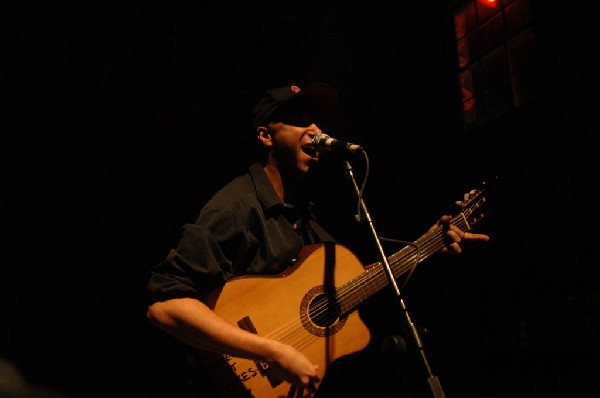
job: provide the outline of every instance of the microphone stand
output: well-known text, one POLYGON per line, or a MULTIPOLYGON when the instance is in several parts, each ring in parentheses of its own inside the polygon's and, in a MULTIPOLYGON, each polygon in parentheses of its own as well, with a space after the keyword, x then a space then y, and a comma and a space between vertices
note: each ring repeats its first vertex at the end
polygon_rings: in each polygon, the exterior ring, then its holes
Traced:
POLYGON ((422 361, 427 374, 427 381, 433 397, 438 398, 444 398, 445 395, 437 376, 433 375, 429 362, 424 351, 424 345, 420 336, 418 329, 411 319, 403 299, 402 299, 400 290, 397 284, 380 240, 376 232, 371 218, 365 203, 362 198, 360 190, 352 171, 352 167, 348 161, 345 161, 345 169, 348 176, 352 182, 360 202, 360 206, 364 212, 364 218, 368 223, 371 231, 373 235, 382 260, 386 274, 398 300, 402 313, 411 332, 419 352, 422 361))

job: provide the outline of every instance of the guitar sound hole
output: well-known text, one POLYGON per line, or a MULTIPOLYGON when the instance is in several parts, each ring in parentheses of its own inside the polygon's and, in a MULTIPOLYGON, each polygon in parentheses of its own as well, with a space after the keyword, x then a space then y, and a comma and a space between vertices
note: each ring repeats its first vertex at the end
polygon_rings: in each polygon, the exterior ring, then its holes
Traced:
POLYGON ((335 297, 324 294, 321 294, 316 296, 309 306, 309 316, 313 323, 321 327, 326 327, 334 324, 339 317, 341 312, 339 305, 335 299, 335 297))

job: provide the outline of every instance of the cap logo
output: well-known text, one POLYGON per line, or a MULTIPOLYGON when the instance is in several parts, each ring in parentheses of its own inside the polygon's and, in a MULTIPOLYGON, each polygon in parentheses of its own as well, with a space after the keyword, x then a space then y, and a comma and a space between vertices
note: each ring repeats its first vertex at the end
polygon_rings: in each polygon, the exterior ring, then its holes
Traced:
POLYGON ((299 87, 295 85, 293 85, 289 88, 295 93, 299 93, 301 91, 299 87))

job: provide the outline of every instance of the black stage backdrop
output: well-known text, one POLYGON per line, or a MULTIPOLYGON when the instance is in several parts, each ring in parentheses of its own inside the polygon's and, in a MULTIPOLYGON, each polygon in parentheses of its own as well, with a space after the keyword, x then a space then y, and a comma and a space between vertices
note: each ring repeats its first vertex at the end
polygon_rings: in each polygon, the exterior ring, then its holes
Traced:
MULTIPOLYGON (((488 244, 466 244, 463 256, 434 256, 417 269, 406 289, 406 302, 415 322, 427 328, 426 351, 448 397, 513 396, 531 397, 553 392, 558 396, 597 397, 599 303, 597 247, 598 229, 595 165, 597 157, 597 76, 593 50, 598 34, 584 10, 569 10, 535 1, 538 52, 545 92, 521 111, 476 132, 466 132, 461 126, 452 49, 448 1, 416 2, 395 6, 382 2, 305 2, 287 6, 277 2, 149 1, 26 2, 4 13, 2 78, 4 95, 3 140, 3 256, 0 354, 15 364, 30 384, 84 397, 162 397, 175 370, 169 363, 171 346, 145 320, 144 289, 150 269, 175 245, 181 224, 194 220, 203 201, 233 176, 244 172, 253 155, 253 133, 249 123, 251 108, 264 89, 277 84, 322 81, 336 85, 342 96, 341 112, 328 131, 333 136, 361 144, 368 152, 371 167, 364 198, 380 236, 414 241, 443 213, 456 214, 455 200, 484 181, 497 180, 492 213, 476 228, 493 236, 488 244)), ((379 260, 367 225, 355 223, 356 196, 336 157, 323 160, 315 191, 322 223, 340 242, 353 250, 365 265, 379 260)), ((396 313, 389 299, 373 305, 374 312, 396 313)), ((354 157, 351 161, 360 183, 365 170, 364 159, 354 157)))

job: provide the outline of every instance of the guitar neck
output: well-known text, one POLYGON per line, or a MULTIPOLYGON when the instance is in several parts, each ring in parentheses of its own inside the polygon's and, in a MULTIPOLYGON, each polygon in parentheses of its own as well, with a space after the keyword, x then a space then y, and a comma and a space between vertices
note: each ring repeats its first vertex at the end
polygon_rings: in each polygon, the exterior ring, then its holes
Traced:
MULTIPOLYGON (((390 284, 387 274, 381 261, 367 267, 366 271, 341 286, 338 291, 338 302, 343 313, 348 313, 355 309, 358 305, 390 284)), ((423 235, 413 242, 414 246, 410 245, 405 247, 387 258, 395 280, 420 263, 444 247, 444 236, 445 232, 442 228, 438 228, 423 235), (419 250, 415 247, 418 246, 419 250)), ((460 213, 451 220, 451 224, 456 226, 463 231, 468 231, 470 227, 464 214, 460 213)))

